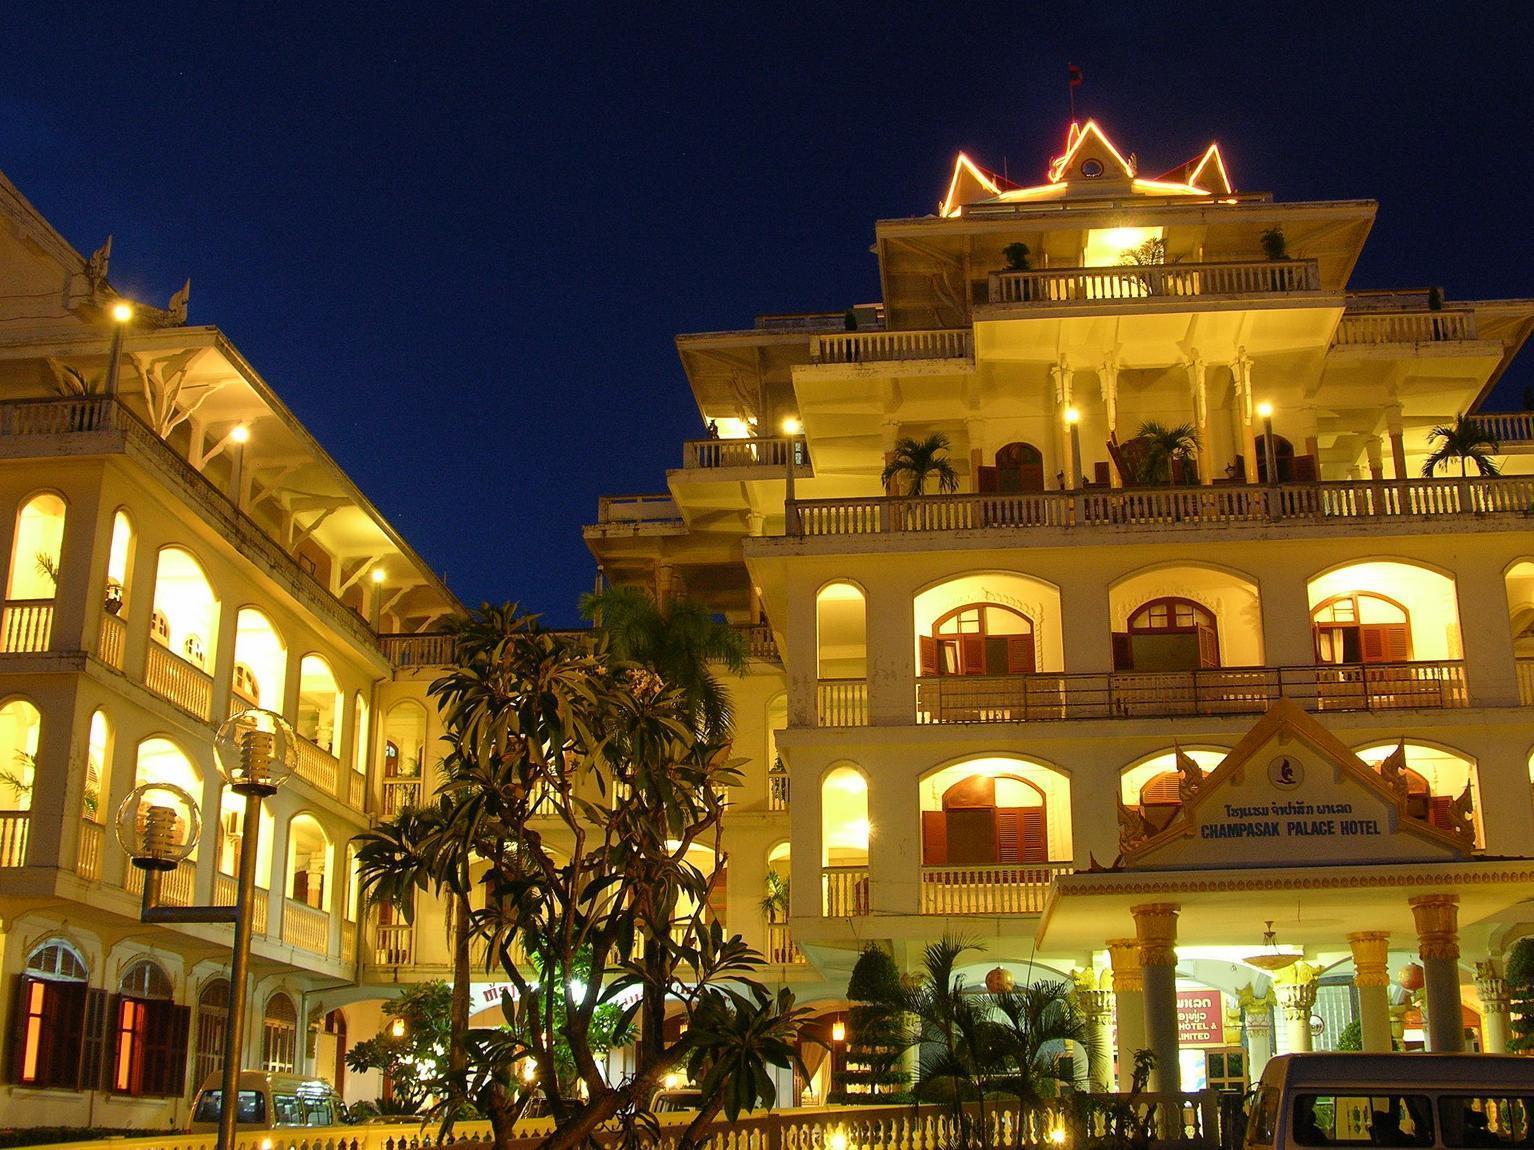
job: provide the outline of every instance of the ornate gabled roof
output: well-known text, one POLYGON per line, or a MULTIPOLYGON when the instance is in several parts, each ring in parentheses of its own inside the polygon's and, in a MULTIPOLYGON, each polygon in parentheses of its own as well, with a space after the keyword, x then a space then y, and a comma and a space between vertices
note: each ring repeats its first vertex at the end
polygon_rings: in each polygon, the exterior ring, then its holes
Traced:
POLYGON ((1043 185, 1014 186, 976 164, 969 156, 961 152, 956 159, 948 191, 938 210, 943 217, 961 216, 965 208, 977 204, 1022 202, 1070 197, 1116 197, 1125 195, 1170 196, 1230 195, 1234 190, 1217 144, 1212 143, 1196 157, 1155 179, 1140 178, 1137 156, 1124 154, 1095 120, 1070 123, 1063 152, 1051 160, 1043 185))

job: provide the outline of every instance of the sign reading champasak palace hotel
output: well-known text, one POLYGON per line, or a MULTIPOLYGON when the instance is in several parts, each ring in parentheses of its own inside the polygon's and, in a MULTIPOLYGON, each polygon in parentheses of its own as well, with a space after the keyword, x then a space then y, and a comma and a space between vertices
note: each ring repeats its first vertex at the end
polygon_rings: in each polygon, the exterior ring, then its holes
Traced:
POLYGON ((1474 842, 1468 797, 1447 809, 1442 825, 1409 813, 1406 779, 1388 758, 1379 771, 1370 768, 1311 717, 1292 704, 1279 703, 1207 777, 1188 757, 1178 759, 1184 802, 1177 816, 1157 834, 1137 822, 1133 811, 1120 813, 1126 869, 1243 866, 1444 860, 1468 857, 1474 842))

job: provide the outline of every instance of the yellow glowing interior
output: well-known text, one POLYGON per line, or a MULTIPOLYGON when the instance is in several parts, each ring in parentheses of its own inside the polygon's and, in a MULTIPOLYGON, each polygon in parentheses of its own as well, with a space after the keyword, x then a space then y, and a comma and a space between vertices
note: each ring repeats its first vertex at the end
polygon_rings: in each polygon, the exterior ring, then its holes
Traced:
POLYGON ((35 778, 35 758, 38 749, 40 718, 37 708, 24 699, 13 699, 0 708, 0 769, 7 777, 0 780, 0 800, 8 809, 24 811, 30 809, 35 778))
POLYGON ((61 498, 50 493, 43 493, 33 497, 23 505, 18 515, 11 559, 7 596, 10 600, 53 599, 57 590, 54 578, 50 572, 59 568, 67 506, 61 498))
POLYGON ((833 583, 822 589, 817 596, 818 672, 820 679, 865 678, 867 666, 867 649, 866 612, 863 592, 850 583, 833 583))
POLYGON ((1083 253, 1083 265, 1089 267, 1119 266, 1126 262, 1125 253, 1141 247, 1144 243, 1163 238, 1165 229, 1161 227, 1117 227, 1089 230, 1083 253))
POLYGON ((870 836, 866 778, 853 767, 840 767, 830 772, 822 783, 822 846, 823 864, 830 866, 867 865, 870 836))

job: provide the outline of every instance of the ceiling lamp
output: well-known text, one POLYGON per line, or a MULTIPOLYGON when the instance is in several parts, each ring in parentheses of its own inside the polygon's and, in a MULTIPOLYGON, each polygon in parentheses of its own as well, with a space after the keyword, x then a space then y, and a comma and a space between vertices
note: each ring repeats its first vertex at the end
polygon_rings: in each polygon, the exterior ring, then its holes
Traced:
POLYGON ((1289 967, 1299 961, 1301 955, 1281 952, 1278 948, 1272 920, 1267 920, 1263 937, 1265 950, 1246 957, 1241 960, 1248 965, 1270 972, 1275 972, 1289 967))

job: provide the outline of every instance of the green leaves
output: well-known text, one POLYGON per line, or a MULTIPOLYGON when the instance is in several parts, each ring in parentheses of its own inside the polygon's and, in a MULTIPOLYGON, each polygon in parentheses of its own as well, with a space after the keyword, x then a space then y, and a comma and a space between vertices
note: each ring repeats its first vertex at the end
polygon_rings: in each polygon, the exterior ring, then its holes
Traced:
POLYGON ((881 473, 881 482, 887 493, 894 494, 892 489, 898 478, 905 477, 908 483, 906 494, 910 496, 922 496, 929 479, 935 479, 941 492, 952 493, 958 490, 959 477, 948 457, 951 441, 945 433, 934 433, 919 441, 908 437, 897 440, 888 463, 881 473))

